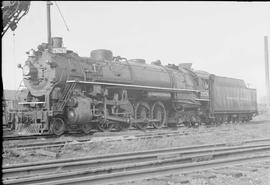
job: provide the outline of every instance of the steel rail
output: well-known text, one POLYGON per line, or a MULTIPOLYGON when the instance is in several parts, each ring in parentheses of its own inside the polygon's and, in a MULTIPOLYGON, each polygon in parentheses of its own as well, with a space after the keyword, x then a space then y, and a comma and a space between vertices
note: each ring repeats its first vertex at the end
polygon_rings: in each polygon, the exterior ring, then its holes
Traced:
MULTIPOLYGON (((33 139, 42 138, 54 138, 58 137, 50 134, 45 134, 47 135, 25 135, 9 136, 4 136, 2 137, 4 141, 8 141, 21 140, 33 139)), ((135 135, 139 137, 140 135, 144 136, 154 134, 158 134, 156 135, 160 134, 160 133, 153 131, 149 131, 154 133, 142 134, 135 135)), ((72 133, 71 136, 76 135, 74 136, 78 135, 82 135, 79 133, 72 133)), ((179 133, 179 131, 173 131, 170 133, 179 133)), ((167 130, 167 126, 166 128, 162 128, 166 130, 167 130)), ((149 128, 149 130, 152 130, 152 128, 149 128)), ((98 137, 100 137, 99 135, 98 137)))
MULTIPOLYGON (((239 145, 257 143, 270 141, 270 138, 260 138, 262 139, 249 140, 245 140, 233 143, 216 143, 210 144, 196 145, 188 146, 174 147, 158 149, 148 150, 133 152, 116 153, 97 156, 90 156, 77 158, 61 159, 47 161, 35 162, 24 163, 18 164, 9 165, 5 165, 1 168, 5 169, 18 168, 22 167, 35 166, 45 165, 61 163, 67 162, 78 161, 97 160, 116 157, 120 157, 136 155, 142 155, 154 153, 163 153, 173 151, 174 151, 195 150, 207 148, 214 148, 230 146, 235 146, 239 145)), ((270 143, 265 143, 268 144, 270 143)))
MULTIPOLYGON (((59 147, 59 148, 63 147, 67 144, 81 144, 90 143, 93 137, 89 138, 83 139, 78 139, 77 138, 76 143, 71 143, 75 140, 59 141, 39 142, 27 144, 19 144, 9 145, 7 146, 3 145, 3 149, 5 150, 8 146, 8 149, 12 148, 28 150, 32 150, 44 148, 52 148, 59 147)), ((156 138, 165 137, 178 136, 187 135, 190 133, 186 132, 181 133, 178 131, 173 131, 171 132, 166 132, 156 133, 156 132, 144 134, 139 134, 131 136, 130 135, 126 135, 106 136, 95 136, 98 137, 104 137, 108 138, 113 137, 122 137, 120 140, 119 138, 107 140, 106 142, 111 142, 123 140, 130 140, 145 139, 156 138)), ((268 139, 263 139, 265 140, 269 140, 270 142, 270 138, 268 139)))
MULTIPOLYGON (((68 140, 66 141, 56 141, 42 142, 38 142, 26 144, 17 144, 5 146, 5 144, 3 147, 5 151, 6 148, 11 149, 9 148, 24 149, 29 149, 27 150, 45 148, 58 147, 62 147, 67 144, 72 144, 73 141, 74 143, 74 140, 68 140)), ((110 142, 122 140, 129 140, 140 139, 155 138, 167 136, 167 137, 172 136, 176 136, 187 135, 188 133, 171 132, 169 133, 161 133, 141 134, 131 136, 129 135, 125 135, 105 136, 94 136, 97 137, 103 137, 107 138, 114 137, 124 137, 120 139, 112 139, 105 142, 110 142)), ((76 142, 79 142, 74 144, 82 144, 91 142, 91 141, 93 137, 89 138, 83 139, 76 139, 76 142)))
MULTIPOLYGON (((134 155, 132 162, 125 159, 118 158, 119 163, 114 164, 114 166, 109 166, 105 167, 101 162, 108 162, 117 161, 116 159, 107 161, 97 161, 91 162, 98 164, 103 167, 95 166, 89 169, 89 165, 87 169, 74 170, 74 168, 68 169, 65 173, 47 174, 39 175, 41 174, 35 174, 35 176, 25 176, 24 178, 16 176, 17 179, 4 180, 4 184, 27 184, 48 183, 52 183, 68 179, 79 178, 77 177, 83 178, 86 176, 94 176, 98 174, 103 174, 120 172, 127 171, 132 171, 140 169, 145 169, 154 167, 154 166, 158 168, 164 166, 168 166, 173 165, 177 163, 191 163, 195 161, 214 160, 222 159, 222 158, 230 156, 235 156, 244 154, 248 153, 248 154, 265 151, 270 151, 270 145, 260 147, 255 145, 255 146, 243 148, 233 147, 225 149, 225 148, 219 150, 207 149, 209 150, 199 151, 201 150, 187 152, 187 151, 178 156, 171 158, 159 159, 161 158, 148 158, 149 155, 139 157, 134 155), (145 159, 147 158, 149 159, 145 161, 139 159, 145 159), (182 155, 186 154, 186 156, 182 155)), ((39 169, 36 168, 31 170, 35 171, 39 169)), ((79 167, 84 164, 82 162, 79 167)), ((156 157, 159 155, 156 153, 156 157)), ((110 162, 109 165, 113 165, 110 162)), ((61 167, 61 171, 64 166, 61 167)), ((22 170, 27 170, 26 168, 22 170)), ((3 175, 5 176, 5 171, 3 175)))
MULTIPOLYGON (((4 151, 7 147, 8 149, 12 148, 28 150, 32 150, 36 149, 47 148, 62 147, 66 145, 67 144, 83 144, 92 142, 91 140, 94 138, 92 136, 91 138, 81 139, 76 139, 76 142, 78 143, 71 143, 75 141, 74 140, 60 141, 58 141, 38 142, 26 144, 10 144, 10 142, 7 146, 3 145, 4 151)), ((99 138, 103 137, 107 138, 111 138, 110 140, 104 140, 107 142, 111 142, 123 140, 131 140, 144 139, 159 138, 163 137, 180 136, 187 135, 190 133, 186 132, 181 133, 178 131, 173 131, 171 132, 156 133, 156 132, 145 134, 127 135, 123 135, 103 136, 93 136, 99 138), (117 137, 122 137, 121 139, 118 138, 117 137), (112 137, 116 137, 115 139, 112 137)), ((94 142, 96 142, 97 141, 93 141, 94 142)))
POLYGON ((177 164, 163 167, 154 167, 150 168, 131 171, 123 171, 118 173, 104 174, 94 176, 90 176, 80 177, 69 179, 64 179, 59 181, 51 182, 38 183, 35 185, 72 185, 76 184, 81 185, 101 185, 117 183, 135 180, 144 179, 153 179, 151 178, 167 175, 183 173, 189 173, 197 171, 207 170, 215 168, 227 167, 229 166, 261 161, 270 161, 270 155, 259 155, 255 156, 247 157, 232 158, 209 161, 205 161, 196 163, 181 164, 177 164))
POLYGON ((19 140, 26 140, 30 139, 45 138, 54 138, 57 136, 49 135, 22 135, 20 136, 4 136, 2 137, 3 141, 19 140))
POLYGON ((66 170, 73 170, 76 168, 85 168, 103 166, 107 166, 111 165, 115 163, 120 164, 118 163, 134 162, 138 162, 152 160, 167 158, 181 157, 189 155, 208 154, 215 152, 235 151, 239 150, 248 149, 269 149, 270 145, 264 145, 253 145, 230 147, 223 147, 200 149, 181 150, 181 148, 178 150, 171 150, 165 151, 165 150, 158 152, 155 151, 144 154, 136 154, 136 153, 128 155, 122 156, 114 156, 112 157, 108 156, 107 158, 99 159, 91 158, 87 160, 81 161, 74 160, 61 163, 51 164, 42 164, 38 166, 29 166, 7 169, 3 169, 3 178, 7 178, 15 175, 16 177, 20 175, 27 175, 39 173, 49 173, 55 171, 61 167, 61 171, 66 170))

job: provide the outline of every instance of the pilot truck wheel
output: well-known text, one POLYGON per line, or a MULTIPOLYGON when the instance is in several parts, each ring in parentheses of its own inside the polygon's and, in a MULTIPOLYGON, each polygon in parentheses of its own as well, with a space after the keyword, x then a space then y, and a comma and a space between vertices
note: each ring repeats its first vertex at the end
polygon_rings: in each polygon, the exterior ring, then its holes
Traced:
POLYGON ((60 117, 55 117, 57 118, 53 118, 51 122, 51 132, 56 135, 58 136, 62 135, 65 131, 65 124, 64 120, 60 117))

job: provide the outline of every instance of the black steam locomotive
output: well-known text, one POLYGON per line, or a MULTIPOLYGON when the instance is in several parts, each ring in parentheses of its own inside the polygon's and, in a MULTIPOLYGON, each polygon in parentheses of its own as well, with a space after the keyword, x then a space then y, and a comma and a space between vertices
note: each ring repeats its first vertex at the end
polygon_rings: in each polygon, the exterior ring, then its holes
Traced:
POLYGON ((24 83, 29 92, 25 102, 21 102, 25 109, 16 113, 15 129, 19 131, 23 129, 33 133, 52 133, 58 135, 71 130, 81 130, 85 133, 89 133, 93 129, 97 128, 102 131, 108 131, 114 129, 124 130, 133 127, 140 129, 145 129, 150 126, 158 128, 180 124, 192 125, 202 123, 211 123, 243 121, 248 121, 257 113, 256 90, 247 88, 243 80, 216 76, 202 71, 194 71, 189 63, 163 66, 159 60, 147 65, 144 59, 127 59, 119 56, 115 57, 110 50, 93 50, 90 57, 81 57, 72 51, 62 47, 62 38, 54 37, 50 45, 42 43, 37 50, 28 51, 28 58, 23 66, 19 66, 23 71, 24 83))

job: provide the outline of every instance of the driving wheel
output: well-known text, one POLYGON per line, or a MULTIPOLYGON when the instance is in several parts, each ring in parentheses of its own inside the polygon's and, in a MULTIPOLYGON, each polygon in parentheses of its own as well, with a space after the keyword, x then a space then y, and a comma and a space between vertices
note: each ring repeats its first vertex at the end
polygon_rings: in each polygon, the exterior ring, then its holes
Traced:
POLYGON ((105 132, 111 131, 113 127, 113 123, 112 125, 109 121, 105 120, 101 120, 97 125, 97 127, 100 131, 105 132))
POLYGON ((156 128, 162 128, 164 125, 166 121, 166 110, 164 104, 161 102, 157 102, 153 104, 151 109, 151 113, 152 119, 159 120, 154 122, 153 123, 153 127, 156 128))
MULTIPOLYGON (((146 120, 150 118, 150 109, 149 105, 145 102, 138 102, 135 107, 135 119, 137 119, 146 120)), ((136 122, 135 127, 141 130, 145 130, 147 128, 149 124, 148 122, 142 122, 144 121, 137 123, 136 122)))

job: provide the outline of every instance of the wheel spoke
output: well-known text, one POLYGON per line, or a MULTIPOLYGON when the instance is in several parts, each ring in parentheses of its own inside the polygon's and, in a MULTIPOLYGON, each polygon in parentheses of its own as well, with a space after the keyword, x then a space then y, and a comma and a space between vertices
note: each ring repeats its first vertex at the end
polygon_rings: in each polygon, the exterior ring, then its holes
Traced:
POLYGON ((151 115, 153 116, 150 116, 154 119, 159 120, 154 122, 153 123, 153 127, 156 128, 161 128, 165 125, 166 119, 166 111, 165 107, 162 102, 158 102, 154 103, 151 109, 151 115))
MULTIPOLYGON (((141 119, 146 120, 150 118, 150 109, 149 105, 145 102, 138 102, 135 108, 135 119, 141 119)), ((148 122, 138 122, 140 123, 136 123, 135 126, 137 128, 143 130, 147 128, 149 124, 148 122)))
POLYGON ((112 125, 109 121, 101 120, 98 124, 97 126, 99 130, 104 132, 109 131, 111 131, 113 127, 113 123, 112 125))

